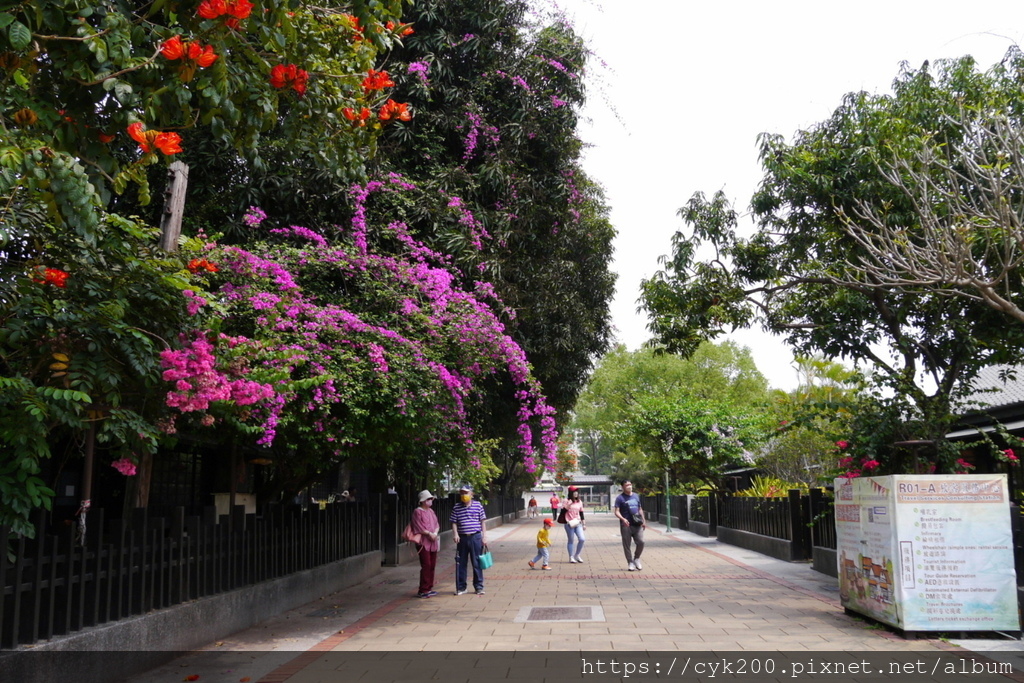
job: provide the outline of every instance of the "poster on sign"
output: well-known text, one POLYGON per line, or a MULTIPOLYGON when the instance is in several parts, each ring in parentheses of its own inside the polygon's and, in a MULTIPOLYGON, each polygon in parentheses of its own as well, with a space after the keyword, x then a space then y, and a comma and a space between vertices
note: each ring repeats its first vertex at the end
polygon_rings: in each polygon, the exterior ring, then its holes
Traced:
POLYGON ((835 507, 840 595, 843 607, 907 631, 1016 631, 1020 628, 1006 475, 972 475, 898 475, 835 480, 835 507))

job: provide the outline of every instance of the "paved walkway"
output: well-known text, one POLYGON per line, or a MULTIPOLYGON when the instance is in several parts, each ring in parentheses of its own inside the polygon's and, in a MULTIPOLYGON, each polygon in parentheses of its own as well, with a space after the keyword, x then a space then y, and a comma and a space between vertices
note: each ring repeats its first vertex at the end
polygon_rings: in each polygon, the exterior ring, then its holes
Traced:
POLYGON ((416 599, 418 564, 386 569, 372 580, 291 611, 260 626, 219 641, 136 679, 131 683, 175 683, 197 674, 201 683, 244 681, 267 683, 342 680, 311 676, 325 652, 490 651, 584 651, 607 655, 619 652, 857 652, 948 653, 962 645, 974 652, 1001 650, 991 658, 1022 662, 1021 642, 1010 640, 943 641, 937 638, 910 640, 843 612, 834 579, 814 572, 807 564, 787 563, 686 532, 665 533, 665 525, 655 524, 647 528, 642 571, 627 572, 616 520, 610 513, 589 516, 583 564, 569 564, 562 529, 553 529, 552 571, 531 570, 526 562, 534 555, 539 519, 523 519, 487 532, 496 564, 486 572, 486 595, 453 595, 454 573, 450 543, 439 554, 437 598, 416 599))

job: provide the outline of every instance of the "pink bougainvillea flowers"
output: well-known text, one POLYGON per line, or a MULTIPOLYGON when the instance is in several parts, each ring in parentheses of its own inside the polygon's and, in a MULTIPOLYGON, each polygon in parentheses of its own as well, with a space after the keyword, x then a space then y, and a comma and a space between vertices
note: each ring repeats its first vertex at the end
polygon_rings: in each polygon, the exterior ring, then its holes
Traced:
POLYGON ((112 462, 111 466, 123 475, 126 476, 132 476, 136 474, 137 470, 135 463, 131 460, 127 458, 122 458, 112 462))

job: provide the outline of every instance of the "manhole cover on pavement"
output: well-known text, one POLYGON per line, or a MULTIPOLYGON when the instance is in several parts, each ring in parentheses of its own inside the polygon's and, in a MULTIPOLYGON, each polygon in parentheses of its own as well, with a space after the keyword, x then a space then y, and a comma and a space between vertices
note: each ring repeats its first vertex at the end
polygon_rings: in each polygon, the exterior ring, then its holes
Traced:
POLYGON ((519 623, 528 622, 563 622, 567 621, 582 622, 605 622, 603 610, 600 606, 556 606, 534 607, 522 607, 513 622, 519 623))

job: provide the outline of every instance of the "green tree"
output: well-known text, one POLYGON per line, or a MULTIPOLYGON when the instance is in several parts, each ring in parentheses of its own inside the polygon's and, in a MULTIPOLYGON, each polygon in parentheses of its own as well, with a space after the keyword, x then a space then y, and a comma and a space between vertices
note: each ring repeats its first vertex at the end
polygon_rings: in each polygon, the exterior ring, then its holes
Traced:
MULTIPOLYGON (((709 201, 698 192, 680 212, 690 229, 675 234, 672 254, 663 259, 664 269, 643 284, 642 303, 651 316, 651 329, 669 349, 687 351, 729 329, 757 324, 784 337, 797 353, 846 359, 871 373, 873 383, 896 395, 904 425, 913 425, 913 438, 937 442, 942 472, 954 467, 955 450, 943 441, 953 420, 952 400, 978 370, 1019 345, 1018 331, 1007 332, 993 310, 934 292, 879 288, 852 281, 864 251, 847 230, 847 218, 871 205, 905 225, 917 225, 920 217, 912 201, 888 180, 880 168, 912 147, 927 130, 935 140, 954 140, 960 133, 950 117, 958 111, 960 101, 984 96, 987 86, 970 59, 939 63, 935 75, 927 65, 918 70, 903 69, 890 96, 851 92, 828 120, 798 133, 792 144, 775 135, 762 135, 760 157, 765 174, 751 205, 759 227, 751 238, 739 236, 737 214, 721 192, 709 201), (702 260, 699 247, 713 246, 717 258, 702 260)), ((851 439, 875 437, 877 433, 851 435, 851 439)))
POLYGON ((182 291, 194 285, 182 255, 167 254, 156 248, 156 230, 110 214, 103 216, 92 241, 68 238, 63 228, 42 218, 33 225, 33 242, 8 245, 7 258, 0 262, 0 451, 0 524, 9 524, 18 533, 30 533, 29 512, 35 507, 48 507, 52 492, 43 482, 43 465, 55 454, 63 459, 82 455, 87 433, 104 457, 97 462, 106 467, 111 459, 137 459, 155 449, 161 434, 156 425, 165 408, 157 397, 161 383, 158 353, 187 328, 188 315, 182 291))
POLYGON ((678 395, 673 397, 647 396, 638 401, 618 427, 621 438, 639 448, 647 457, 649 467, 654 471, 669 471, 670 481, 688 482, 699 481, 717 487, 720 474, 725 468, 745 461, 745 453, 755 444, 759 430, 757 418, 734 405, 719 403, 684 395, 678 395))
POLYGON ((750 411, 768 401, 767 382, 757 369, 748 349, 730 342, 704 344, 688 359, 647 348, 631 352, 620 344, 601 359, 577 402, 569 428, 574 433, 577 443, 597 455, 598 471, 614 470, 616 477, 640 479, 653 472, 660 476, 663 471, 656 463, 641 464, 642 452, 635 452, 637 439, 622 432, 619 426, 630 418, 640 405, 649 400, 670 400, 682 396, 716 405, 730 405, 741 411, 750 411))
MULTIPOLYGON (((404 216, 415 235, 439 251, 450 254, 468 280, 487 279, 507 309, 505 320, 510 336, 522 346, 549 401, 564 416, 577 397, 595 360, 607 349, 610 337, 609 305, 615 280, 610 270, 612 230, 601 189, 585 175, 580 164, 582 145, 577 132, 578 110, 584 101, 583 79, 587 53, 580 39, 564 21, 528 17, 528 4, 521 0, 425 0, 415 3, 407 17, 417 31, 389 56, 388 64, 397 84, 395 97, 410 102, 416 114, 412 122, 385 130, 374 170, 380 178, 396 172, 419 187, 425 200, 377 208, 404 216), (466 221, 459 207, 470 209, 478 222, 466 221)), ((490 433, 501 440, 506 482, 516 480, 514 393, 508 383, 496 383, 480 418, 490 422, 490 433)))

